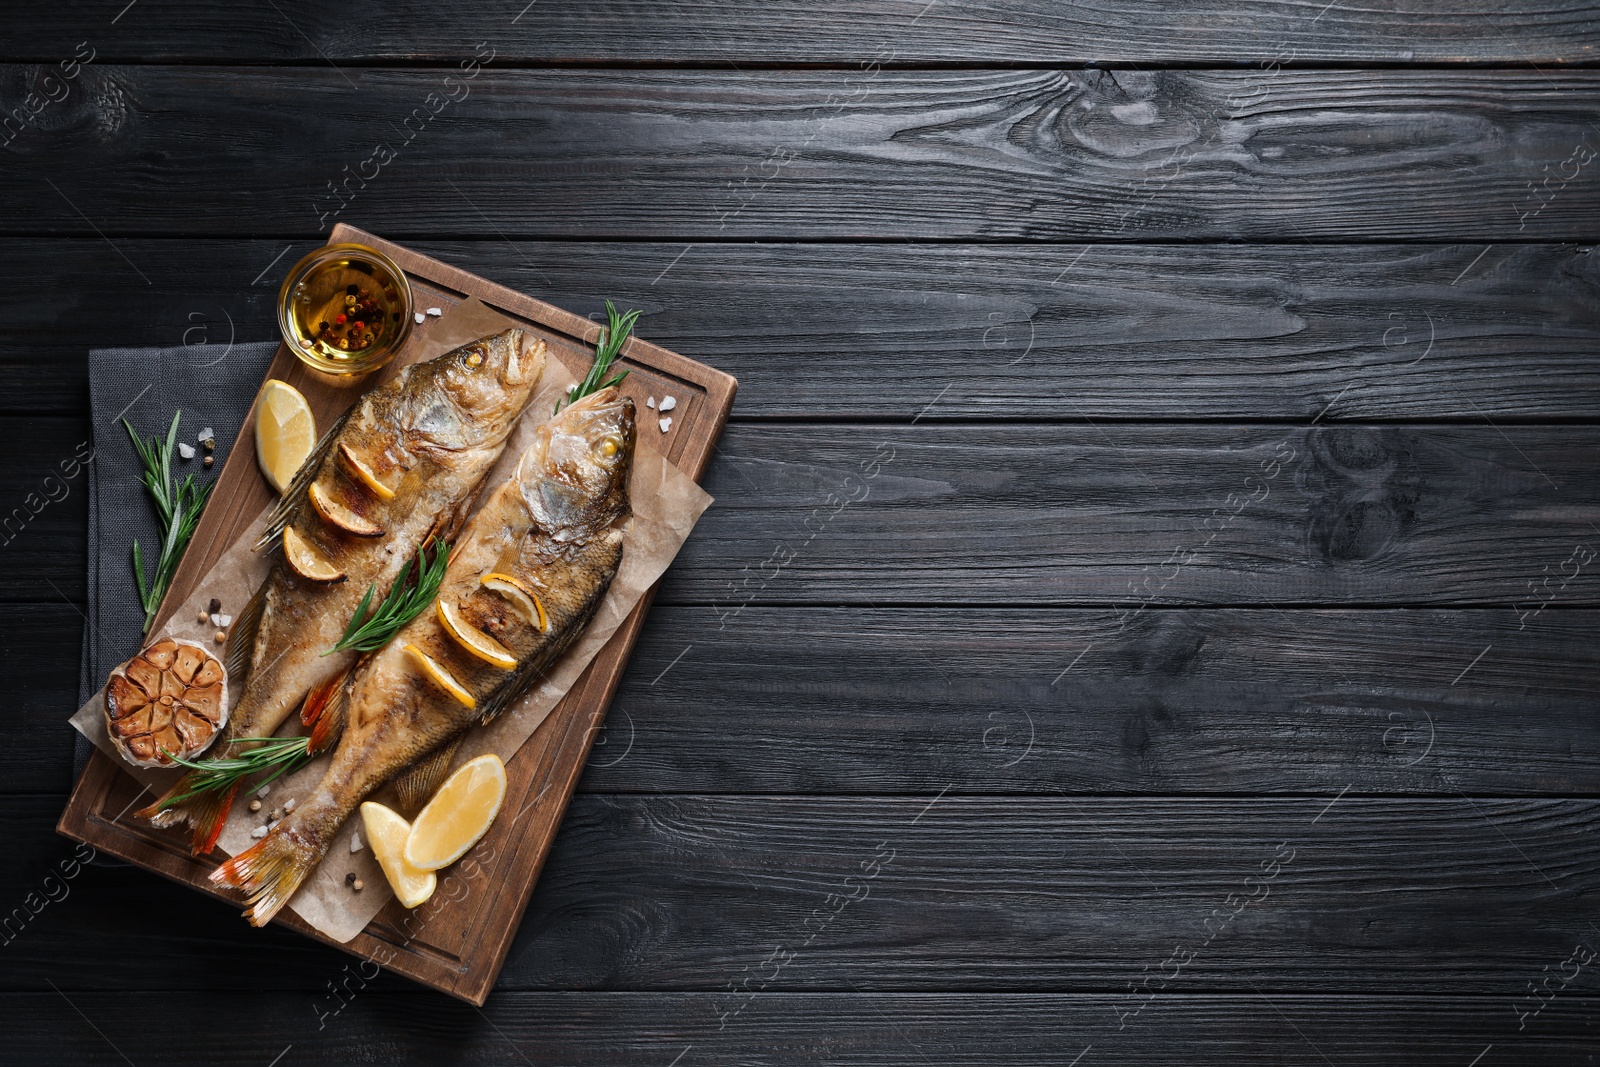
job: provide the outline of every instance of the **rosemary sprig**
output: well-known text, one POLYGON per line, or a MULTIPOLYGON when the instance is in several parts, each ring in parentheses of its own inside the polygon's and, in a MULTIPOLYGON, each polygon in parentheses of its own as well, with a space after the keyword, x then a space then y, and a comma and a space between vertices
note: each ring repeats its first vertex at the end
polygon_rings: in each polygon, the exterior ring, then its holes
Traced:
POLYGON ((634 310, 619 314, 609 298, 606 302, 608 325, 603 328, 597 342, 596 358, 587 375, 564 400, 558 400, 554 411, 558 414, 564 403, 569 404, 583 397, 623 381, 629 372, 625 369, 607 380, 606 376, 642 311, 634 310))
POLYGON ((175 762, 197 773, 188 776, 191 785, 183 793, 163 799, 158 807, 164 810, 199 795, 229 788, 239 781, 266 770, 273 772, 259 784, 267 785, 282 775, 294 771, 311 759, 308 736, 261 738, 250 737, 235 739, 235 743, 258 742, 259 746, 234 756, 212 758, 193 761, 162 750, 175 762))
POLYGON ((140 601, 145 610, 144 632, 148 632, 185 549, 194 532, 212 485, 199 484, 192 473, 175 483, 172 470, 172 462, 181 410, 175 413, 165 438, 158 435, 143 440, 125 417, 122 422, 130 436, 144 469, 141 479, 155 504, 162 533, 162 545, 151 577, 147 582, 142 549, 136 538, 132 550, 133 564, 140 601))
POLYGON ((349 649, 365 652, 380 650, 405 626, 433 602, 444 576, 449 552, 449 544, 437 541, 430 561, 426 547, 419 552, 417 559, 406 563, 383 601, 368 615, 368 610, 375 592, 375 585, 369 586, 339 641, 322 655, 349 649), (418 565, 416 580, 408 585, 414 561, 418 565))

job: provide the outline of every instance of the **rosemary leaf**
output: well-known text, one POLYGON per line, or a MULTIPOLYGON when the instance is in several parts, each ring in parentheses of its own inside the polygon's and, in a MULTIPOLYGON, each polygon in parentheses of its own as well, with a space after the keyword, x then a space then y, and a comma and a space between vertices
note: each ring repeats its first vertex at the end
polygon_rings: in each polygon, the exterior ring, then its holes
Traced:
POLYGON ((258 743, 258 747, 247 750, 235 756, 217 757, 195 761, 183 758, 163 749, 167 756, 195 773, 189 776, 192 784, 182 793, 162 800, 160 807, 164 810, 199 795, 226 789, 255 774, 269 770, 273 772, 260 783, 264 786, 310 761, 309 737, 298 736, 281 738, 237 738, 234 743, 258 743))
POLYGON ((417 559, 406 563, 386 596, 369 614, 368 610, 376 591, 375 585, 369 587, 338 642, 321 655, 349 649, 364 652, 380 650, 404 627, 432 603, 443 580, 449 553, 449 544, 437 541, 430 561, 426 547, 419 553, 417 559), (417 565, 416 579, 410 582, 413 563, 417 565))
POLYGON ((140 602, 145 611, 144 631, 148 632, 196 526, 212 485, 199 484, 193 474, 186 475, 181 482, 174 482, 172 464, 182 410, 175 413, 164 438, 158 434, 142 439, 125 417, 122 422, 131 438, 143 468, 140 480, 150 494, 162 532, 160 551, 152 572, 147 581, 142 548, 136 539, 133 546, 133 563, 140 602))
POLYGON ((587 375, 567 397, 556 404, 555 413, 559 413, 562 406, 610 386, 620 384, 629 372, 624 370, 607 379, 607 375, 641 313, 638 309, 619 314, 609 298, 606 302, 608 325, 603 328, 597 342, 596 358, 587 375))

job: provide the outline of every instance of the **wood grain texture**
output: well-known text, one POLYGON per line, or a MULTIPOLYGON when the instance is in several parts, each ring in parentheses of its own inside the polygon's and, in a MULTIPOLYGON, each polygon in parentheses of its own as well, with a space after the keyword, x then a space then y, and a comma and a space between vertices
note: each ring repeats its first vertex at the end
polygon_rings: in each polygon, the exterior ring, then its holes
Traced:
MULTIPOLYGON (((340 220, 403 239, 431 236, 731 239, 878 238, 1076 240, 1593 240, 1600 187, 1593 178, 1600 72, 1462 71, 762 71, 489 70, 447 85, 440 70, 230 68, 222 94, 213 68, 94 65, 82 69, 75 92, 9 145, 0 198, 21 206, 2 232, 60 235, 318 235, 340 220), (291 147, 298 166, 264 166, 291 147)), ((26 72, 9 70, 0 104, 15 105, 28 93, 26 72)))
POLYGON ((143 0, 110 30, 68 9, 40 8, 8 35, 0 57, 46 59, 68 54, 89 33, 105 60, 178 60, 223 62, 452 61, 488 41, 501 63, 697 63, 723 67, 738 63, 853 63, 868 60, 1013 64, 1212 62, 1288 61, 1566 63, 1592 61, 1600 41, 1600 21, 1591 7, 1576 1, 1498 3, 1487 9, 1462 0, 1403 10, 1271 1, 1243 8, 1214 2, 1177 5, 1150 0, 1111 0, 1070 6, 1035 0, 973 5, 908 0, 735 2, 722 4, 597 2, 573 9, 546 5, 451 9, 448 19, 427 3, 351 3, 335 8, 293 0, 228 12, 191 0, 143 0))
POLYGON ((1516 603, 1534 598, 1582 605, 1597 593, 1594 459, 1597 440, 1589 428, 1403 427, 1113 427, 1090 425, 862 426, 845 433, 822 427, 737 426, 725 437, 706 487, 723 502, 698 528, 661 588, 663 603, 713 602, 731 617, 742 605, 780 602, 839 603, 869 606, 897 603, 1107 604, 1134 615, 1146 604, 1516 603))
POLYGON ((1590 995, 1568 992, 1519 1034, 1510 998, 1262 995, 1168 997, 1119 1032, 1115 997, 1074 995, 774 994, 761 996, 734 1024, 718 1028, 728 998, 705 994, 502 993, 478 1015, 469 1007, 422 995, 362 990, 320 1031, 315 1009, 337 1003, 331 995, 201 993, 191 1001, 212 1024, 175 1047, 146 1025, 147 1008, 137 993, 101 994, 91 1002, 64 985, 63 992, 0 995, 0 1010, 16 1021, 8 1045, 20 1062, 50 1062, 126 1067, 109 1038, 134 1062, 203 1067, 229 1061, 242 1045, 285 1052, 278 1067, 379 1062, 400 1067, 463 1064, 662 1065, 768 1067, 790 1063, 873 1064, 895 1067, 960 1064, 976 1067, 1060 1067, 1092 1046, 1080 1064, 1143 1067, 1175 1057, 1198 1067, 1263 1067, 1330 1062, 1346 1067, 1461 1067, 1492 1044, 1495 1050, 1481 1063, 1563 1067, 1590 1062, 1600 1004, 1590 995), (83 1006, 103 1038, 74 1010, 83 1006))
MULTIPOLYGON (((1590 610, 1547 610, 1520 629, 1511 610, 1367 611, 1148 611, 1120 630, 1107 611, 992 609, 748 609, 724 629, 713 609, 656 607, 635 651, 577 789, 590 793, 895 794, 1122 793, 1161 794, 1338 792, 1519 795, 1590 794, 1600 753, 1600 669, 1591 653, 1600 639, 1600 615, 1590 610)), ((71 773, 61 717, 74 701, 80 617, 71 605, 0 606, 0 632, 8 633, 0 687, 20 697, 19 714, 0 721, 0 793, 66 792, 71 773)))
MULTIPOLYGON (((1600 408, 1600 258, 1575 245, 1355 245, 1318 248, 1267 245, 1069 246, 727 244, 507 242, 496 240, 422 242, 419 250, 584 315, 601 310, 604 296, 644 312, 640 335, 724 369, 744 381, 735 418, 905 418, 909 405, 941 396, 925 418, 1070 419, 1495 419, 1593 419, 1600 408)), ((276 283, 310 241, 132 239, 111 245, 91 239, 0 239, 0 413, 84 411, 84 350, 95 346, 209 344, 275 339, 276 283)))
MULTIPOLYGON (((1600 878, 1600 803, 1595 800, 1371 797, 1335 791, 1303 798, 901 797, 576 796, 501 973, 500 989, 695 990, 737 998, 760 991, 1071 991, 1121 994, 1183 945, 1194 958, 1164 992, 1473 993, 1514 999, 1579 941, 1598 942, 1591 902, 1600 878), (774 974, 775 945, 795 954, 774 974)), ((314 989, 348 960, 241 927, 232 908, 128 869, 94 870, 77 878, 71 899, 41 914, 6 948, 10 989, 35 988, 54 960, 78 959, 69 989, 234 988, 243 957, 253 990, 314 989)), ((71 846, 35 835, 17 859, 13 907, 71 846)), ((17 798, 0 822, 18 836, 42 801, 17 798)))
MULTIPOLYGON (((1592 475, 1600 442, 1595 427, 1460 425, 1325 426, 1109 425, 1088 424, 811 426, 759 423, 730 426, 711 463, 704 484, 719 503, 703 518, 660 587, 662 604, 716 604, 725 614, 762 603, 1103 605, 1134 614, 1142 605, 1317 604, 1497 604, 1577 606, 1600 604, 1600 537, 1595 528, 1600 489, 1592 475)), ((0 570, 0 600, 39 602, 83 596, 81 573, 51 574, 40 568, 84 551, 80 497, 44 509, 11 547, 19 566, 0 570)), ((76 420, 38 419, 0 477, 0 500, 20 500, 81 438, 76 420)), ((908 420, 927 402, 905 404, 908 420)))

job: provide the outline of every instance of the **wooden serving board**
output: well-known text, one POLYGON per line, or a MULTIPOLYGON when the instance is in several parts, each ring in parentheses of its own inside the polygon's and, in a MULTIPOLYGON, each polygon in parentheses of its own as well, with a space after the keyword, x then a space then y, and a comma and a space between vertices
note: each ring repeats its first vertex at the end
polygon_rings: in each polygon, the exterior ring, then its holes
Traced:
MULTIPOLYGON (((509 785, 502 811, 520 815, 499 818, 474 853, 480 860, 413 913, 393 901, 360 934, 339 947, 445 993, 482 1006, 495 981, 652 598, 648 593, 556 708, 508 763, 509 785)), ((239 896, 213 887, 206 876, 225 857, 192 858, 182 831, 161 831, 129 816, 141 787, 112 760, 97 749, 79 778, 58 825, 59 833, 236 905, 239 896)), ((643 409, 646 396, 677 395, 672 432, 647 442, 698 481, 730 412, 738 382, 730 376, 637 338, 629 338, 620 357, 631 372, 622 387, 643 409)), ((548 340, 552 355, 581 377, 591 360, 598 324, 339 223, 329 243, 356 241, 386 253, 407 272, 419 308, 449 308, 473 296, 548 340)), ((271 490, 255 468, 252 410, 222 469, 207 508, 158 614, 158 627, 269 502, 271 490)), ((327 426, 365 390, 397 372, 406 352, 375 374, 353 380, 316 373, 281 344, 266 376, 288 381, 306 396, 320 426, 327 426)), ((287 908, 275 921, 332 944, 287 908)), ((416 326, 406 346, 420 345, 434 317, 416 326)), ((240 920, 241 940, 251 932, 240 920)))

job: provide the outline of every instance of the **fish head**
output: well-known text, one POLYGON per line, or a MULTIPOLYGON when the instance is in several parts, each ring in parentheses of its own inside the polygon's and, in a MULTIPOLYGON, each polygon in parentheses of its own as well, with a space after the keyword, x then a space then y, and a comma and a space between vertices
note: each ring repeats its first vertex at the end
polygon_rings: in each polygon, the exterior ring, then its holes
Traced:
POLYGON ((452 417, 435 420, 452 435, 466 438, 458 444, 474 445, 503 440, 527 406, 544 365, 546 343, 515 327, 464 346, 434 360, 430 366, 439 394, 449 403, 452 417))
POLYGON ((628 481, 636 439, 636 414, 633 399, 622 396, 615 387, 608 387, 572 403, 538 429, 535 442, 525 454, 517 475, 523 479, 524 495, 536 515, 553 527, 602 527, 626 512, 628 481))

